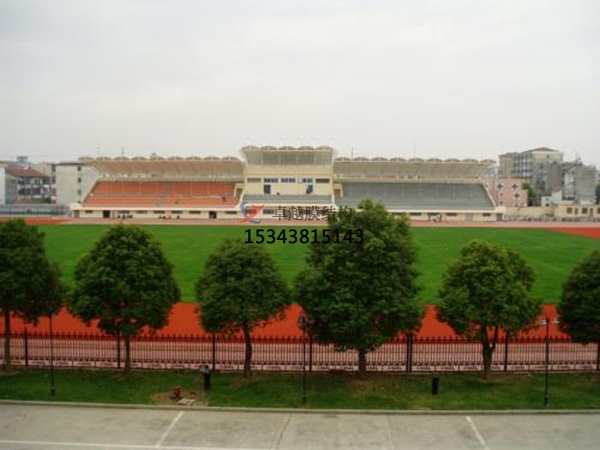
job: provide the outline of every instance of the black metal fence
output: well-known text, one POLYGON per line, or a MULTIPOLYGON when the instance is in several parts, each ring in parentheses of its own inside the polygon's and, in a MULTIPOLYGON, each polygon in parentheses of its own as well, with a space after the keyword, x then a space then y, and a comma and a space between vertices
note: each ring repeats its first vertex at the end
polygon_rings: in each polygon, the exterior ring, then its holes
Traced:
MULTIPOLYGON (((196 369, 201 365, 207 365, 214 370, 238 371, 243 369, 244 339, 218 336, 161 335, 139 337, 131 340, 131 366, 136 369, 196 369)), ((369 371, 392 372, 452 372, 477 371, 482 369, 481 344, 457 338, 426 338, 404 337, 389 342, 367 355, 367 367, 369 371)), ((308 371, 358 370, 357 353, 352 351, 339 352, 331 345, 322 345, 295 337, 253 337, 253 369, 259 371, 302 371, 304 360, 308 371)), ((121 368, 125 362, 124 340, 100 334, 54 333, 52 343, 54 366, 62 367, 121 368)), ((542 338, 519 338, 499 341, 493 357, 492 371, 543 371, 546 366, 546 340, 542 338)), ((554 337, 549 340, 548 364, 551 371, 581 371, 600 370, 600 344, 581 345, 567 339, 554 337)), ((42 367, 50 365, 51 341, 49 333, 26 332, 11 335, 11 355, 15 365, 42 367)), ((4 354, 4 336, 0 340, 0 356, 4 354)))

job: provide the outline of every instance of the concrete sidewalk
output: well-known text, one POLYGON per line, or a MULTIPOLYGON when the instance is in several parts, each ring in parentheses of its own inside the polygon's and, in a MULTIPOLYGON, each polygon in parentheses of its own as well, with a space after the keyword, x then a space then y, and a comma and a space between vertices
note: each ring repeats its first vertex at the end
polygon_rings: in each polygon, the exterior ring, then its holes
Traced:
POLYGON ((0 404, 0 449, 23 450, 59 449, 72 450, 95 449, 117 450, 150 449, 183 450, 230 449, 470 449, 476 450, 525 449, 600 449, 600 414, 454 415, 392 415, 325 413, 253 412, 79 407, 75 406, 23 405, 0 404))

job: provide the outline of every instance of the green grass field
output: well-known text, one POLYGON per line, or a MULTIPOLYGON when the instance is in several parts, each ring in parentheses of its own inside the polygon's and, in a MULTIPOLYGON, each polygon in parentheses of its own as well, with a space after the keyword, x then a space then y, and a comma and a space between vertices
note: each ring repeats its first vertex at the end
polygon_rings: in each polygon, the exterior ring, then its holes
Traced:
MULTIPOLYGON (((240 373, 214 373, 210 406, 296 408, 300 407, 317 408, 429 410, 510 409, 543 409, 544 374, 494 374, 489 381, 482 380, 479 374, 441 374, 440 395, 431 396, 431 375, 370 374, 363 380, 353 374, 309 374, 307 386, 308 403, 302 406, 302 375, 289 373, 255 373, 251 380, 245 380, 240 373)), ((57 396, 49 396, 49 371, 30 369, 6 375, 0 372, 0 399, 137 404, 174 404, 167 399, 175 385, 181 386, 184 393, 205 402, 201 380, 194 371, 135 372, 129 380, 119 373, 99 370, 59 370, 56 374, 57 396)), ((600 386, 598 374, 551 374, 549 409, 600 409, 600 386)))
MULTIPOLYGON (((530 229, 476 228, 414 228, 413 232, 419 251, 418 269, 420 273, 419 282, 423 288, 420 298, 423 303, 435 303, 441 282, 442 274, 449 263, 458 256, 461 246, 473 239, 479 238, 510 247, 520 252, 533 268, 537 277, 534 293, 543 299, 544 303, 554 304, 559 299, 562 284, 573 267, 586 255, 594 249, 600 250, 600 240, 570 235, 548 230, 530 229)), ((208 254, 226 237, 246 238, 245 227, 173 226, 145 226, 162 244, 170 261, 174 264, 176 278, 182 290, 183 301, 193 301, 194 284, 205 263, 208 254)), ((72 283, 74 267, 80 257, 87 252, 107 227, 102 225, 60 225, 56 226, 39 226, 45 234, 48 254, 51 259, 58 262, 68 283, 72 283)), ((272 254, 284 277, 291 283, 295 275, 305 265, 304 258, 307 246, 299 243, 293 244, 278 242, 265 246, 272 254)))

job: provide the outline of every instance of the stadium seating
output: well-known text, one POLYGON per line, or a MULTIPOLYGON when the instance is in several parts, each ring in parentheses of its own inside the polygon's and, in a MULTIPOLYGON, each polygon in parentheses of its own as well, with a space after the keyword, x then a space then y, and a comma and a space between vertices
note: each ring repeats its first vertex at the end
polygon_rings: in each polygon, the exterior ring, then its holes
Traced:
POLYGON ((135 206, 201 206, 205 205, 224 206, 236 205, 239 199, 234 196, 235 183, 228 182, 165 181, 99 181, 83 203, 88 206, 112 205, 135 206))
POLYGON ((493 210, 494 206, 483 185, 479 183, 444 183, 422 182, 416 183, 406 182, 392 183, 380 182, 343 182, 342 187, 342 196, 336 199, 337 204, 354 207, 365 198, 369 198, 374 201, 381 202, 389 209, 411 210, 493 210))
POLYGON ((314 195, 245 195, 243 200, 249 203, 260 204, 290 204, 295 205, 300 204, 321 205, 323 204, 328 205, 332 203, 332 199, 330 195, 314 195))

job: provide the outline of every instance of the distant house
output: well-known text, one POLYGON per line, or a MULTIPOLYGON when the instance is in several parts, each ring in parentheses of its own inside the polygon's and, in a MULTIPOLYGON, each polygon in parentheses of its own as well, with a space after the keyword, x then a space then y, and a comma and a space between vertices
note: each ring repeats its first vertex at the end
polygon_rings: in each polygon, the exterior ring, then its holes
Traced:
POLYGON ((49 203, 51 198, 50 181, 50 176, 43 173, 30 167, 23 167, 15 164, 11 164, 6 167, 6 173, 17 179, 17 203, 49 203))

